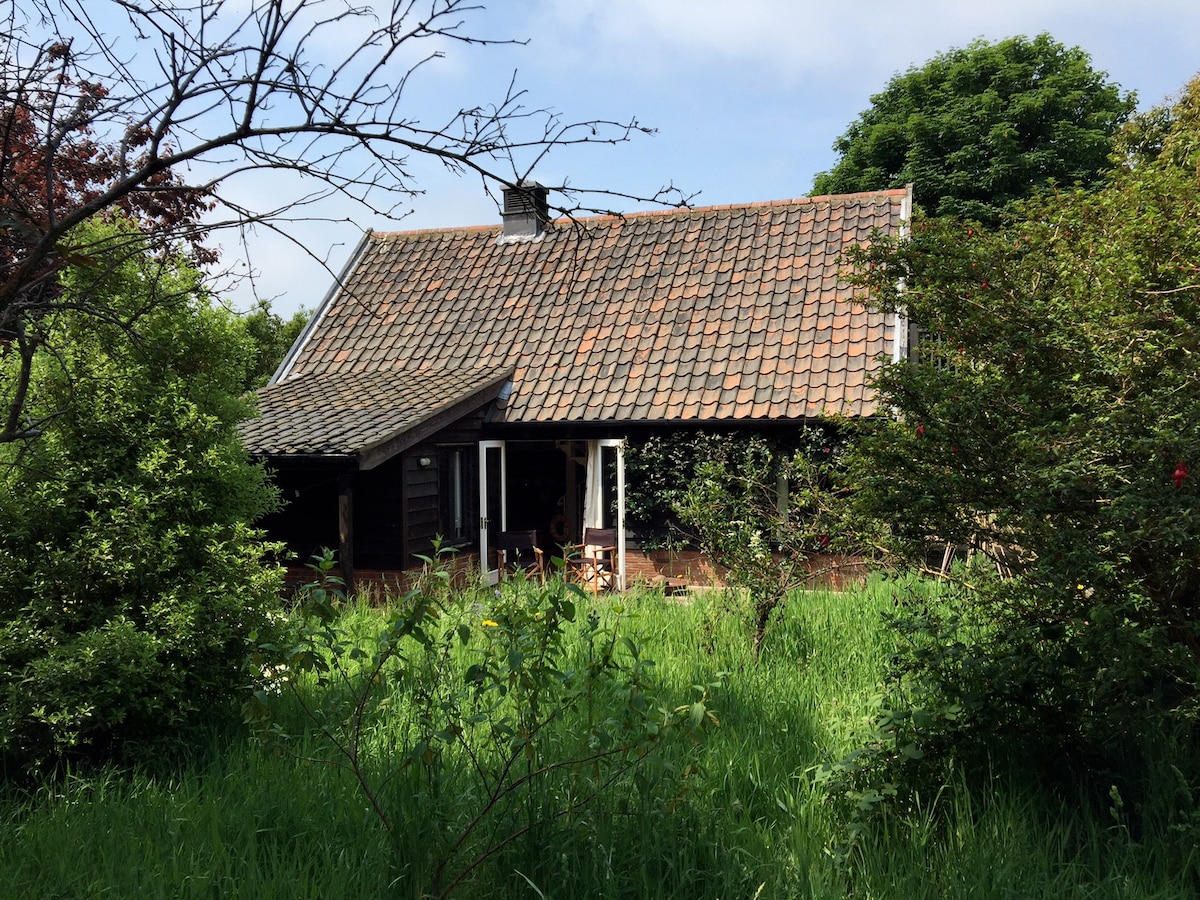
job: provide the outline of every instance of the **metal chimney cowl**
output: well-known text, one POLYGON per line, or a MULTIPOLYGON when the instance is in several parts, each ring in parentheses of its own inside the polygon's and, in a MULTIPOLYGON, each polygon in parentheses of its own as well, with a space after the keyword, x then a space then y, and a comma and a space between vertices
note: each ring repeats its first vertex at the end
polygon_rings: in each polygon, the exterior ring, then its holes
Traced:
POLYGON ((541 234, 548 219, 548 189, 536 181, 522 181, 515 187, 505 188, 503 192, 503 238, 535 238, 541 234))

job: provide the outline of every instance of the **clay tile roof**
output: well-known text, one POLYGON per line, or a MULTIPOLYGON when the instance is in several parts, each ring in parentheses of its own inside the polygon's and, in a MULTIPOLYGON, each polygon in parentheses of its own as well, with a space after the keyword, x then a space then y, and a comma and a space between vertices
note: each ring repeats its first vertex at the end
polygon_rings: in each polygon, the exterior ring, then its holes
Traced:
POLYGON ((361 468, 369 468, 415 441, 426 429, 498 398, 511 376, 511 369, 493 368, 443 372, 367 371, 336 378, 314 375, 300 376, 265 387, 258 392, 258 416, 240 424, 243 441, 252 453, 269 454, 276 457, 301 456, 356 457, 361 468))
POLYGON ((391 440, 431 413, 439 398, 460 397, 502 372, 512 372, 512 389, 498 420, 513 423, 569 423, 684 419, 805 418, 822 412, 858 416, 876 411, 868 384, 881 356, 890 352, 891 327, 885 316, 857 304, 841 276, 842 251, 880 231, 895 233, 906 209, 907 191, 889 191, 555 222, 535 241, 500 242, 500 226, 369 234, 276 378, 260 395, 261 418, 245 428, 248 443, 271 453, 357 454, 377 440, 391 440))

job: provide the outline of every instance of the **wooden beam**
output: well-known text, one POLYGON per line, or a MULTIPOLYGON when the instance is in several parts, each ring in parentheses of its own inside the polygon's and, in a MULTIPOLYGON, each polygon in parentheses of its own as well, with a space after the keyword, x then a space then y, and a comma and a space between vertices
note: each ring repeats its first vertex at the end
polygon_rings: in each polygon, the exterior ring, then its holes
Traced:
POLYGON ((567 539, 567 543, 577 543, 581 537, 577 529, 577 523, 582 520, 577 501, 578 493, 578 481, 577 477, 578 465, 570 453, 571 443, 566 441, 565 448, 565 484, 563 513, 565 517, 567 539))
POLYGON ((338 520, 339 542, 339 565, 347 593, 354 592, 354 542, 353 489, 354 477, 353 473, 344 473, 338 476, 338 520))
POLYGON ((443 407, 412 427, 372 446, 363 448, 358 455, 358 464, 361 471, 374 468, 403 451, 427 440, 438 432, 497 398, 513 376, 509 371, 443 407))

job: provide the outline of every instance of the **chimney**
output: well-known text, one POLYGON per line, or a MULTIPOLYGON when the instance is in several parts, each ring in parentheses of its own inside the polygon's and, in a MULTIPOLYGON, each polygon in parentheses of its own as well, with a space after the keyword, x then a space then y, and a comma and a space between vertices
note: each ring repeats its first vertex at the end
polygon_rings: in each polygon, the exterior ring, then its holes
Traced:
POLYGON ((515 187, 505 188, 503 192, 504 203, 503 210, 503 238, 532 238, 541 234, 548 217, 547 189, 539 183, 532 181, 522 181, 515 187))

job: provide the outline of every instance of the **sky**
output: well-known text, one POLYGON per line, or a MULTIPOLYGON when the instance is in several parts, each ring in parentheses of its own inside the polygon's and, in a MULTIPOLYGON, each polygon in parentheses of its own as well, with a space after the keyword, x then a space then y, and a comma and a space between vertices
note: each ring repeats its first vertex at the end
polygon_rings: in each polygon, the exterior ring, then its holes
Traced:
MULTIPOLYGON (((532 173, 539 181, 645 197, 672 183, 692 198, 693 205, 735 204, 809 195, 814 176, 836 162, 832 144, 893 77, 946 50, 979 40, 1048 32, 1061 43, 1088 51, 1094 68, 1137 96, 1140 109, 1172 97, 1200 68, 1200 3, 1195 0, 1004 0, 989 4, 956 0, 841 0, 492 0, 483 11, 468 14, 466 25, 475 34, 528 41, 521 46, 446 45, 446 56, 422 67, 411 88, 416 116, 433 123, 460 108, 499 100, 514 77, 528 107, 555 109, 564 120, 632 119, 656 131, 622 144, 550 152, 532 173)), ((454 176, 437 163, 416 159, 411 164, 418 193, 391 219, 333 201, 319 211, 324 221, 297 225, 292 231, 308 252, 267 233, 252 234, 247 250, 254 273, 253 287, 280 315, 318 306, 366 229, 397 230, 499 224, 499 212, 476 176, 454 176)), ((248 279, 227 293, 232 306, 246 308, 254 301, 248 279)), ((649 207, 629 201, 605 200, 604 205, 626 212, 649 207)), ((286 183, 269 186, 274 198, 291 187, 286 183)), ((243 196, 253 204, 256 186, 246 186, 243 196)), ((232 264, 238 249, 230 246, 226 261, 232 264)))

